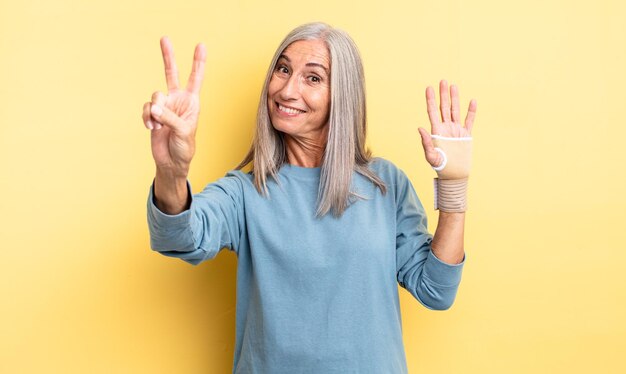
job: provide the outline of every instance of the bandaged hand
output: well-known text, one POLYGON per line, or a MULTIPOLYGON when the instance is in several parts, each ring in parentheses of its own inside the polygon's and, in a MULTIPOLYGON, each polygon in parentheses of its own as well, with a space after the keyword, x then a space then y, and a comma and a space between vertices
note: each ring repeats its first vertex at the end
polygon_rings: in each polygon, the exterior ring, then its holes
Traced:
POLYGON ((445 212, 463 212, 467 210, 467 190, 471 161, 472 141, 471 132, 476 112, 476 101, 471 99, 464 127, 460 123, 459 96, 457 85, 450 86, 450 97, 448 93, 448 84, 443 79, 440 83, 440 111, 438 110, 433 87, 428 86, 426 90, 427 109, 431 126, 431 136, 424 128, 419 128, 426 159, 437 173, 437 177, 434 181, 435 195, 435 209, 445 212))

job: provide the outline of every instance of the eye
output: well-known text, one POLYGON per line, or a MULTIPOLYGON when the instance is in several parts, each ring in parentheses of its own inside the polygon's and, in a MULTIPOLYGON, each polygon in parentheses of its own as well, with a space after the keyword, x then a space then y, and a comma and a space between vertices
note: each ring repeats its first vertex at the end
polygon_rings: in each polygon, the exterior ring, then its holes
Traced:
POLYGON ((276 71, 281 73, 288 74, 289 72, 288 68, 287 67, 283 65, 280 65, 276 67, 276 71))
POLYGON ((315 83, 319 83, 321 81, 321 77, 320 79, 319 77, 314 75, 309 77, 310 80, 315 83))

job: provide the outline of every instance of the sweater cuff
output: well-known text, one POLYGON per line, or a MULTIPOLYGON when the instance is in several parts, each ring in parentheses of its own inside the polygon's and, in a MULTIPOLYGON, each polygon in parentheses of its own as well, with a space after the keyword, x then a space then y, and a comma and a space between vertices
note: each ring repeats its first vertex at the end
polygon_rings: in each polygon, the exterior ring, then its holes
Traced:
MULTIPOLYGON (((166 214, 160 210, 155 204, 154 189, 154 179, 150 187, 148 202, 149 215, 153 223, 158 227, 170 227, 178 225, 185 225, 189 223, 191 216, 191 208, 175 215, 166 214)), ((189 195, 193 204, 193 196, 191 189, 190 183, 187 179, 186 183, 189 195)))
POLYGON ((435 254, 430 249, 424 270, 424 276, 440 286, 449 287, 453 287, 458 286, 461 280, 463 266, 466 258, 465 253, 462 261, 458 264, 449 264, 444 262, 435 256, 435 254))

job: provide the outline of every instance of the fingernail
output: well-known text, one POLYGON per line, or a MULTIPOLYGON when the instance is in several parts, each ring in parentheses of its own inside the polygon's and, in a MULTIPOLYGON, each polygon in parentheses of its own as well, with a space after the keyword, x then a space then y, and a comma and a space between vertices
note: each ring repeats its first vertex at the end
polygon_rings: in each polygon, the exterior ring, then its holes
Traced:
POLYGON ((151 107, 151 113, 156 116, 160 116, 161 115, 163 111, 161 107, 153 104, 151 107))
POLYGON ((161 129, 162 125, 158 123, 156 123, 154 129, 157 130, 161 129))
POLYGON ((153 121, 147 120, 146 123, 148 128, 151 130, 155 127, 154 126, 152 122, 153 121))

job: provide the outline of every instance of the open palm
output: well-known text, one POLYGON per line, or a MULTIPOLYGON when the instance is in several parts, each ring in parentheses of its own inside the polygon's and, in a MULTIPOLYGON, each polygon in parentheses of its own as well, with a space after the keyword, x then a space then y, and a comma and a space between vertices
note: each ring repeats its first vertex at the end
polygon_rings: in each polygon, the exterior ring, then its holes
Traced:
POLYGON ((152 130, 151 135, 151 144, 153 157, 158 167, 186 176, 191 161, 195 152, 195 136, 200 109, 200 101, 199 94, 203 78, 206 53, 203 44, 198 44, 195 49, 192 70, 186 88, 182 89, 179 86, 178 72, 171 43, 167 37, 163 37, 160 42, 162 51, 168 92, 167 95, 158 91, 153 94, 151 102, 144 104, 143 117, 146 127, 152 130))
MULTIPOLYGON (((440 85, 440 106, 438 111, 434 89, 428 85, 426 92, 427 111, 431 125, 431 133, 434 135, 457 138, 466 137, 471 137, 471 133, 476 112, 477 105, 475 100, 471 100, 465 120, 464 127, 461 123, 461 117, 459 97, 459 92, 456 85, 452 85, 448 93, 448 85, 445 80, 441 80, 440 85)), ((418 130, 421 136, 426 159, 432 167, 440 166, 443 160, 441 154, 435 150, 430 134, 424 129, 420 127, 418 130)))

